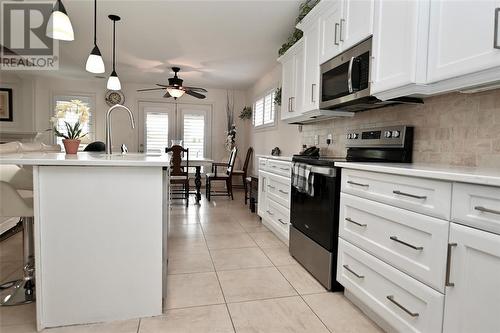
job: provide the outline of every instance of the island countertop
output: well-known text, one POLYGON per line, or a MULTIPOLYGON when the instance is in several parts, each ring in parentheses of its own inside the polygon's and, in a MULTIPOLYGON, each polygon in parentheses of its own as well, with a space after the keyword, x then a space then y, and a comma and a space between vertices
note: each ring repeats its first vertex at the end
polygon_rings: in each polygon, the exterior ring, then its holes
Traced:
POLYGON ((160 167, 169 166, 170 160, 169 155, 150 154, 140 153, 131 153, 125 154, 117 153, 108 155, 103 152, 80 152, 75 155, 69 155, 64 153, 42 152, 27 152, 23 153, 5 154, 0 155, 0 164, 33 165, 58 166, 119 166, 152 167, 160 167))

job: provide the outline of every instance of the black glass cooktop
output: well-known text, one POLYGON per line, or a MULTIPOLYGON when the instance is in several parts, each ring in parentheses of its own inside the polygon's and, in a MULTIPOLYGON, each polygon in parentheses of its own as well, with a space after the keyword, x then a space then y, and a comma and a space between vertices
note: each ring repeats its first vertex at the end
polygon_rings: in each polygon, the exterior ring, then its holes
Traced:
POLYGON ((305 163, 312 165, 323 166, 333 167, 335 162, 345 162, 347 158, 343 157, 321 156, 315 156, 315 157, 299 155, 294 155, 291 161, 305 163))

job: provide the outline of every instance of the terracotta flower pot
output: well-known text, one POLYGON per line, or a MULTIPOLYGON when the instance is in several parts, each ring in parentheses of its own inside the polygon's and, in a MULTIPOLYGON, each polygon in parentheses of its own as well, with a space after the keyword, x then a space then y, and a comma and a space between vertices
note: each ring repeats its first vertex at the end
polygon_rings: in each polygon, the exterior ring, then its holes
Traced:
POLYGON ((75 139, 64 139, 62 140, 65 148, 66 154, 77 154, 78 150, 81 140, 75 139))

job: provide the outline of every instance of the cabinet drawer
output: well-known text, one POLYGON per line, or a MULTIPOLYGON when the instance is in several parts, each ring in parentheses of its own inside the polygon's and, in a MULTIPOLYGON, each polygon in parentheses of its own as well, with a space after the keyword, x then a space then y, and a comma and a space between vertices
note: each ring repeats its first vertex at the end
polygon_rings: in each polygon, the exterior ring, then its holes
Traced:
POLYGON ((452 221, 456 222, 480 229, 500 234, 500 188, 496 187, 485 186, 457 183, 453 183, 452 210, 452 221))
POLYGON ((258 166, 259 170, 267 171, 267 168, 268 160, 264 158, 259 158, 258 166))
POLYGON ((268 178, 266 186, 267 193, 268 197, 279 203, 287 208, 291 207, 290 206, 291 188, 291 182, 290 178, 288 178, 268 173, 268 178))
POLYGON ((451 183, 443 181, 439 181, 422 178, 411 177, 388 174, 345 169, 343 171, 341 191, 347 193, 392 205, 428 215, 444 219, 449 220, 450 216, 451 196, 451 183))
POLYGON ((342 238, 363 249, 417 279, 444 293, 444 288, 449 222, 368 200, 341 193, 339 234, 342 238))
POLYGON ((269 172, 271 172, 287 177, 291 177, 291 162, 274 160, 269 159, 267 162, 267 168, 269 172))
POLYGON ((421 283, 346 241, 339 239, 339 249, 337 273, 337 280, 373 311, 382 318, 398 332, 441 332, 443 316, 444 295, 421 283))
POLYGON ((274 225, 280 232, 288 237, 289 232, 290 216, 290 210, 273 201, 268 199, 267 202, 266 213, 265 211, 266 216, 274 225))

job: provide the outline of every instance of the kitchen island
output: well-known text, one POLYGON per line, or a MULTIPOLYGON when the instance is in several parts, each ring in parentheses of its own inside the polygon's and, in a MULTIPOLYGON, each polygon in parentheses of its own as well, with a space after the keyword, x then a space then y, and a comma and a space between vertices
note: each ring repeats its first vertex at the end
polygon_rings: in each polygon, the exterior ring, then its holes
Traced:
POLYGON ((168 224, 168 173, 169 157, 165 155, 127 154, 80 153, 72 156, 61 153, 23 153, 0 156, 0 164, 15 164, 33 167, 35 267, 36 271, 36 313, 38 330, 51 327, 153 316, 161 314, 166 270, 166 232, 168 224))

